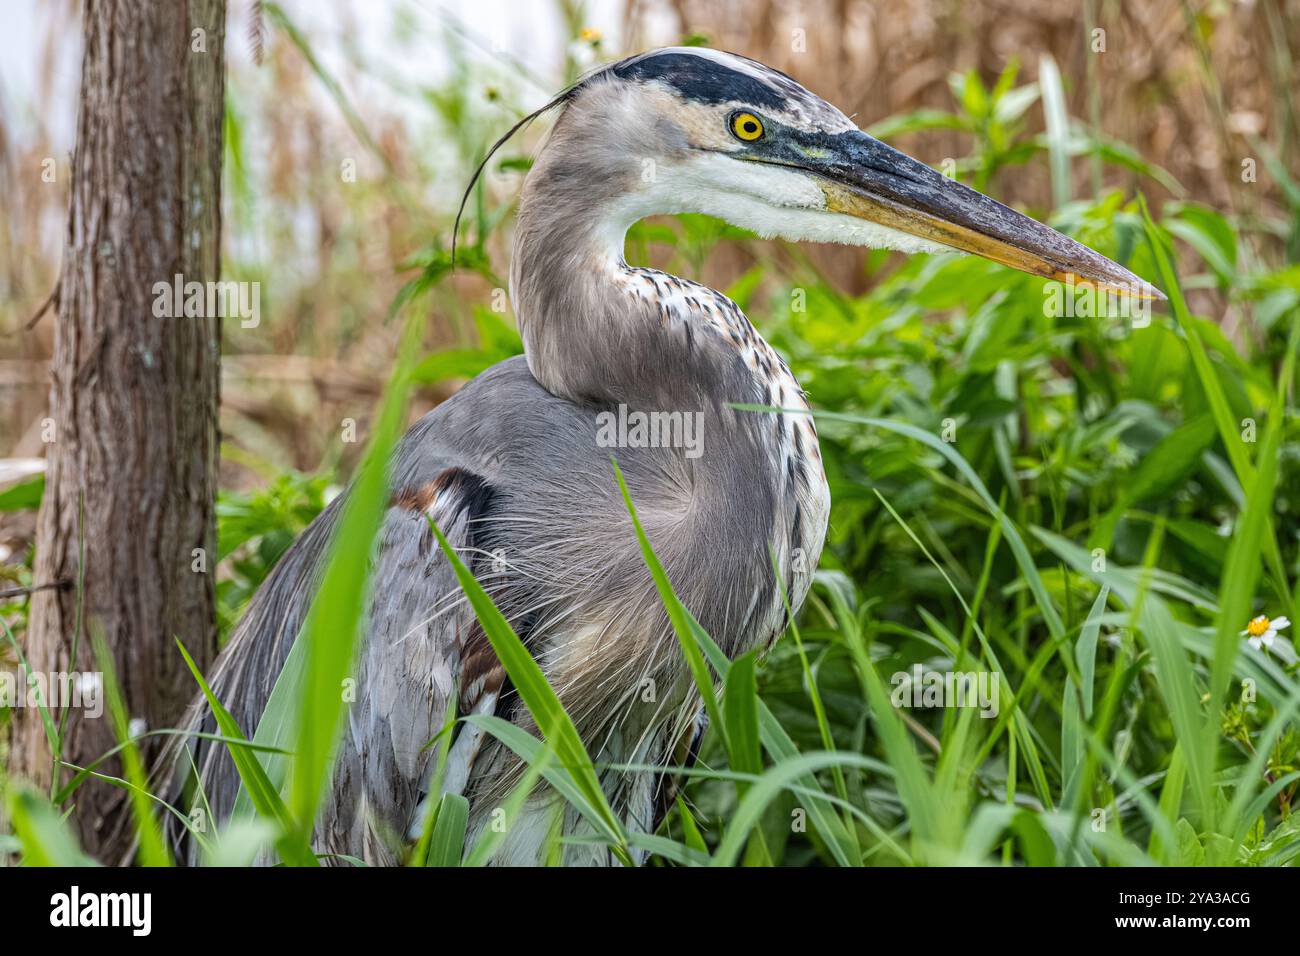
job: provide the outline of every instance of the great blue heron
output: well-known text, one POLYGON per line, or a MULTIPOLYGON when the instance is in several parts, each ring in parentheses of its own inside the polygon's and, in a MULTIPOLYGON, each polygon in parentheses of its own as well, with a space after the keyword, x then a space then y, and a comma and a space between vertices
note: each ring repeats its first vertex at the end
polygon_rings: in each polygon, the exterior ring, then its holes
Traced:
MULTIPOLYGON (((522 189, 510 276, 511 298, 527 353, 486 370, 407 433, 392 464, 392 495, 375 554, 368 624, 337 770, 314 838, 318 852, 397 862, 428 780, 430 741, 442 724, 454 688, 459 713, 495 713, 533 730, 430 531, 427 518, 436 520, 528 644, 598 763, 666 767, 691 746, 701 729, 701 709, 613 477, 610 454, 615 453, 649 537, 681 599, 729 656, 771 643, 785 627, 781 584, 796 610, 806 595, 827 527, 829 492, 804 394, 785 363, 728 297, 696 283, 623 261, 624 236, 631 224, 652 214, 705 213, 766 236, 928 252, 963 250, 1042 276, 1157 298, 1159 293, 1120 265, 869 137, 839 111, 784 74, 736 54, 674 47, 633 56, 587 76, 547 105, 560 114, 522 189), (781 414, 735 410, 737 402, 795 410, 781 414)), ((214 668, 213 688, 247 730, 256 726, 311 600, 342 504, 338 500, 304 533, 271 573, 214 668)), ((466 724, 455 739, 444 786, 471 799, 469 840, 483 830, 519 771, 510 751, 466 724)), ((602 776, 612 804, 634 830, 652 830, 661 811, 660 774, 608 771, 602 776)), ((547 796, 536 795, 499 846, 498 863, 538 863, 554 818, 547 796)), ((230 814, 239 782, 223 746, 195 739, 189 745, 214 815, 230 814)), ((566 863, 607 863, 609 854, 580 840, 567 845, 566 863)), ((196 704, 190 726, 216 730, 205 709, 196 704)), ((563 832, 580 832, 581 821, 568 810, 563 832)))

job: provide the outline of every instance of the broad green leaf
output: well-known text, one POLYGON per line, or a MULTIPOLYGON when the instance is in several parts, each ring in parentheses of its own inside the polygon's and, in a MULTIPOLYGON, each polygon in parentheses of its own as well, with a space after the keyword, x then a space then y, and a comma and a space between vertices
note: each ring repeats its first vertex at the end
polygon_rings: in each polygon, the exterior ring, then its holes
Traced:
POLYGON ((440 801, 429 850, 425 865, 431 867, 459 867, 465 842, 469 811, 469 801, 459 794, 445 793, 440 801))

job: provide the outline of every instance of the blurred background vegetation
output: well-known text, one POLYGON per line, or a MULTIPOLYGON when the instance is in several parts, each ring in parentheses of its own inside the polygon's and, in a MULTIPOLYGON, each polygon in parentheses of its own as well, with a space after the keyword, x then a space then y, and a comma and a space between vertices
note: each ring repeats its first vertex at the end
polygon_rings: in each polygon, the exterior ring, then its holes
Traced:
MULTIPOLYGON (((276 558, 349 477, 364 444, 344 440, 349 420, 364 440, 402 333, 395 311, 409 305, 427 313, 412 421, 479 370, 521 349, 510 315, 491 308, 507 270, 513 201, 546 125, 539 122, 500 152, 470 202, 461 268, 450 272, 448 250, 455 205, 486 146, 515 119, 595 63, 657 44, 705 44, 742 53, 786 71, 882 139, 1055 226, 1166 287, 1135 197, 1144 195, 1176 265, 1189 309, 1182 318, 1157 308, 1148 325, 1113 316, 1051 316, 1042 281, 977 260, 769 243, 699 216, 645 221, 629 236, 628 257, 726 290, 787 358, 817 409, 956 435, 954 446, 1033 552, 1033 575, 1008 545, 995 511, 943 452, 897 431, 832 418, 819 423, 834 505, 821 583, 804 615, 803 645, 781 641, 760 673, 761 694, 798 745, 882 754, 854 654, 861 638, 882 674, 995 659, 1016 696, 1014 714, 971 737, 951 711, 902 715, 954 820, 974 820, 980 800, 1049 814, 1057 806, 1097 807, 1160 862, 1289 862, 1300 854, 1300 832, 1289 812, 1299 770, 1294 723, 1283 705, 1295 688, 1296 656, 1286 631, 1267 653, 1243 648, 1232 673, 1256 681, 1258 697, 1218 713, 1210 692, 1214 636, 1258 613, 1297 616, 1300 539, 1300 441, 1293 380, 1283 378, 1300 306, 1300 129, 1296 112, 1300 3, 1169 0, 804 0, 540 1, 496 24, 437 2, 339 3, 233 3, 230 36, 224 233, 226 277, 262 283, 262 324, 251 330, 227 320, 223 361, 219 588, 224 635, 276 558), (1268 428, 1276 428, 1268 526, 1252 539, 1258 586, 1231 552, 1268 428), (1182 805, 1184 784, 1227 802, 1252 773, 1251 787, 1277 784, 1241 839, 1209 824, 1205 802, 1182 805), (1214 780, 1203 765, 1178 766, 1189 713, 1220 726, 1214 780), (510 42, 545 20, 553 50, 510 42), (1186 670, 1152 642, 1166 623, 1186 670), (1178 847, 1157 838, 1157 818, 1180 826, 1178 847), (945 769, 942 753, 960 732, 955 751, 972 759, 945 769)), ((39 183, 53 139, 44 113, 2 98, 0 146, 0 458, 39 458, 52 330, 48 317, 29 327, 57 276, 67 182, 39 183)), ((0 590, 30 584, 33 480, 0 484, 0 590)), ((891 834, 906 830, 917 795, 865 774, 842 791, 891 834)), ((77 17, 77 2, 55 2, 43 46, 52 84, 77 17)), ((767 850, 788 864, 827 859, 822 841, 791 835, 777 815, 767 850)), ((704 827, 733 810, 731 790, 714 780, 691 791, 704 827)), ((896 863, 907 854, 872 831, 870 859, 896 863)), ((0 610, 20 641, 26 599, 15 595, 0 610)), ((1006 859, 1030 857, 1033 835, 1002 844, 1006 859)), ((976 829, 973 821, 944 844, 956 855, 976 829)))

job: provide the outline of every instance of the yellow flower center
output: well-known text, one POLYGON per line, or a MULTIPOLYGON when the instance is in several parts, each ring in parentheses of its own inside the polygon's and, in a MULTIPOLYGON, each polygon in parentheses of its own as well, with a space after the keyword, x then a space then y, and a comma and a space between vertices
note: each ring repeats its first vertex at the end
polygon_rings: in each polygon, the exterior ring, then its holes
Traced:
POLYGON ((1265 616, 1261 615, 1250 621, 1247 627, 1247 631, 1250 636, 1259 637, 1266 633, 1270 626, 1270 620, 1265 616))

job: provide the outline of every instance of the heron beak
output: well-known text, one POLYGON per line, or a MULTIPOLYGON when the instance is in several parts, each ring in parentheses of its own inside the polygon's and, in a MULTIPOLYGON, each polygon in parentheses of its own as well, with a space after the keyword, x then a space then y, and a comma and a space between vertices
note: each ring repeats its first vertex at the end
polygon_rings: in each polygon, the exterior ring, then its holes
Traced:
POLYGON ((960 183, 859 131, 833 135, 807 150, 800 164, 822 178, 827 210, 864 219, 1029 273, 1069 284, 1087 285, 1137 298, 1164 300, 1166 295, 1125 268, 1051 228, 960 183))

